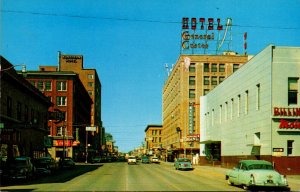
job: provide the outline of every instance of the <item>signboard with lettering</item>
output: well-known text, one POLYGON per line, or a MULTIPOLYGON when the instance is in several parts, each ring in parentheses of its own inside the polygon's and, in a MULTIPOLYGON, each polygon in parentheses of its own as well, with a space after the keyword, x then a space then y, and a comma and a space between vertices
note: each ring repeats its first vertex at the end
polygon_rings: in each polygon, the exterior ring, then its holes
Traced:
POLYGON ((299 120, 300 114, 300 108, 290 108, 278 107, 274 107, 273 116, 273 118, 278 118, 280 119, 280 123, 278 128, 282 130, 300 130, 300 118, 299 120))
POLYGON ((232 24, 232 19, 228 18, 226 22, 222 22, 220 18, 191 18, 184 17, 186 18, 182 18, 182 22, 181 45, 181 49, 182 53, 189 54, 199 54, 199 52, 207 53, 212 52, 218 53, 222 47, 223 43, 231 43, 231 37, 228 41, 227 35, 231 29, 232 24))
POLYGON ((64 146, 68 147, 73 146, 70 144, 72 144, 71 140, 53 140, 53 146, 62 146, 60 147, 64 146))

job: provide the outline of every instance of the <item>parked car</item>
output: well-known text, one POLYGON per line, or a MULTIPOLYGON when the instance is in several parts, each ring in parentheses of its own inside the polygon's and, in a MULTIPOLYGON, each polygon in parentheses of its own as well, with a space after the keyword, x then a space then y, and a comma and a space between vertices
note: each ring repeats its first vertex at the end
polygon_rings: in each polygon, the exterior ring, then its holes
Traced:
POLYGON ((3 172, 3 177, 9 179, 24 179, 28 180, 32 178, 33 177, 35 172, 35 168, 32 162, 30 157, 17 157, 11 160, 7 160, 3 172))
POLYGON ((176 158, 174 165, 176 170, 192 170, 193 168, 190 160, 186 158, 178 158, 177 160, 176 158))
POLYGON ((275 170, 274 169, 272 163, 262 160, 241 160, 236 167, 231 170, 227 171, 225 176, 228 183, 228 184, 233 185, 240 185, 245 189, 255 186, 272 187, 278 187, 285 188, 289 190, 286 176, 282 175, 275 170))
POLYGON ((69 157, 64 157, 66 158, 61 158, 59 162, 60 167, 63 168, 73 168, 75 167, 75 163, 73 159, 69 157))
POLYGON ((91 163, 100 163, 101 161, 102 160, 100 156, 95 156, 91 159, 91 163))
POLYGON ((137 160, 135 156, 129 156, 128 159, 127 163, 128 161, 128 164, 137 164, 137 160))
POLYGON ((152 157, 151 159, 151 163, 160 163, 158 157, 152 157))
POLYGON ((41 157, 34 160, 34 165, 36 169, 36 173, 39 174, 50 174, 58 170, 58 164, 52 157, 48 156, 46 157, 41 157))
POLYGON ((144 163, 150 163, 150 160, 148 156, 142 156, 141 158, 141 162, 144 163))

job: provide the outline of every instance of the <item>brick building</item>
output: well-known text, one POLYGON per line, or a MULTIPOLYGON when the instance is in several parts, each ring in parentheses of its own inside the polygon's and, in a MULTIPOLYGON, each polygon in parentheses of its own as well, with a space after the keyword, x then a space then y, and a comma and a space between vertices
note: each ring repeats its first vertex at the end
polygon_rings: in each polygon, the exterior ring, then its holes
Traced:
POLYGON ((205 95, 216 86, 221 83, 241 66, 248 61, 248 55, 238 55, 232 52, 226 52, 222 55, 180 55, 163 87, 163 101, 162 105, 163 123, 163 148, 166 149, 166 157, 171 161, 176 157, 183 156, 187 156, 190 158, 194 155, 199 153, 199 142, 201 131, 200 118, 200 96, 205 95))
POLYGON ((50 137, 52 140, 52 146, 49 147, 49 151, 54 158, 72 157, 80 161, 85 160, 86 142, 87 144, 86 138, 88 139, 88 143, 90 142, 92 135, 84 129, 91 124, 90 117, 92 101, 88 93, 79 78, 78 74, 71 72, 61 72, 57 70, 57 67, 53 66, 40 66, 39 71, 28 71, 27 74, 26 79, 54 103, 54 105, 48 110, 52 112, 57 112, 60 116, 61 122, 54 119, 48 121, 48 126, 50 130, 50 137))
POLYGON ((47 125, 47 120, 48 110, 52 104, 49 99, 45 96, 37 89, 24 79, 26 72, 19 74, 14 70, 19 66, 17 65, 13 65, 3 57, 1 56, 0 60, 1 62, 1 71, 0 75, 1 79, 0 89, 1 99, 0 116, 1 144, 1 159, 6 157, 10 158, 22 155, 24 156, 37 157, 42 156, 47 154, 47 143, 49 144, 47 137, 50 131, 47 125))
POLYGON ((150 155, 161 156, 162 140, 162 125, 148 125, 145 130, 145 149, 146 149, 145 153, 148 155, 150 155))
POLYGON ((77 55, 61 54, 59 51, 59 71, 72 71, 78 74, 81 81, 85 88, 89 94, 93 102, 91 108, 91 112, 90 116, 91 120, 91 126, 96 126, 96 131, 92 132, 93 138, 91 145, 95 150, 102 153, 102 145, 105 145, 105 137, 102 125, 101 110, 101 83, 96 69, 88 69, 84 68, 83 64, 83 55, 77 55))

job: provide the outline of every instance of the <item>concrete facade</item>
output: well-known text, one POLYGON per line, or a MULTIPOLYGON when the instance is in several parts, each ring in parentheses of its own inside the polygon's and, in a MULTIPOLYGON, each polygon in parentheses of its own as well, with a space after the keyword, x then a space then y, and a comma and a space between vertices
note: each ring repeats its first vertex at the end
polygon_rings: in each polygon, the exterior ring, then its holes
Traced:
POLYGON ((201 157, 202 162, 209 161, 220 158, 222 165, 228 167, 233 167, 240 159, 264 159, 273 162, 276 169, 285 174, 291 174, 300 173, 299 161, 300 159, 300 127, 297 123, 300 119, 300 100, 299 93, 300 85, 299 81, 300 75, 300 47, 286 47, 268 46, 251 60, 223 82, 212 91, 205 96, 201 97, 201 113, 200 117, 201 127, 201 157))

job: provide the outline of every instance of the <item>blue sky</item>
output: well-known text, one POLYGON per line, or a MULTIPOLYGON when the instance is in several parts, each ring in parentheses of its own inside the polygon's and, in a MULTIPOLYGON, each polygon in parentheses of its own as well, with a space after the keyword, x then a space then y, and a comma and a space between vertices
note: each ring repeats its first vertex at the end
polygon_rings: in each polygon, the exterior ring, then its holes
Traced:
POLYGON ((220 18, 223 22, 227 18, 232 18, 232 49, 239 53, 243 53, 243 33, 247 32, 248 54, 256 54, 270 44, 281 46, 300 46, 300 10, 300 0, 217 0, 213 1, 203 0, 103 0, 2 0, 0 4, 1 12, 1 30, 0 37, 1 43, 0 54, 14 64, 26 64, 28 70, 37 70, 39 65, 57 65, 57 51, 67 54, 80 54, 84 56, 84 68, 96 68, 102 84, 102 120, 107 132, 112 133, 120 150, 126 152, 140 145, 144 138, 144 130, 148 124, 162 124, 162 88, 167 76, 164 67, 166 63, 170 65, 174 64, 180 55, 181 29, 181 23, 182 17, 209 18, 220 18))

